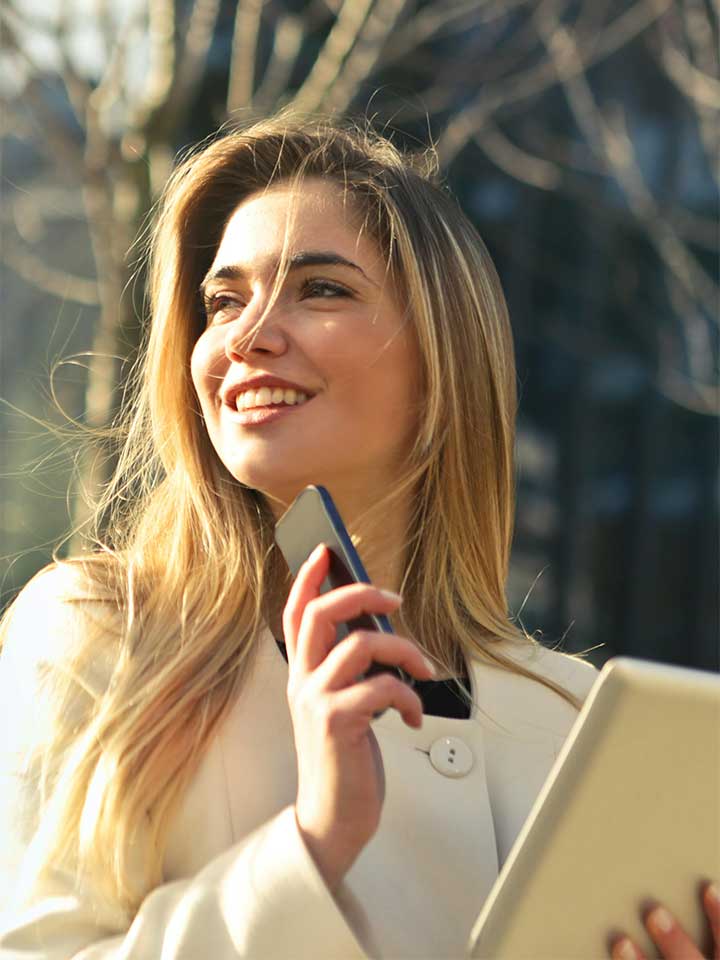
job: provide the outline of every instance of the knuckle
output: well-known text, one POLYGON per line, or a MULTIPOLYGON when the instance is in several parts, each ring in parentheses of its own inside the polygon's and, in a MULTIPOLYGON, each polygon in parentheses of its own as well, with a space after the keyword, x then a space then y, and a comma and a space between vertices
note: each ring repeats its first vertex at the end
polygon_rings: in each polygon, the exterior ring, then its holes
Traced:
POLYGON ((376 682, 382 692, 389 697, 403 694, 401 689, 405 686, 400 679, 390 672, 385 671, 377 675, 376 682))
POLYGON ((304 607, 303 616, 306 617, 316 615, 318 609, 321 609, 321 597, 315 597, 308 600, 304 607))
POLYGON ((303 614, 303 618, 312 623, 317 623, 320 618, 328 612, 328 602, 327 597, 330 596, 326 594, 310 599, 305 606, 303 614))
POLYGON ((355 631, 348 636, 345 641, 349 653, 355 655, 362 655, 367 653, 372 644, 371 636, 365 631, 355 631))

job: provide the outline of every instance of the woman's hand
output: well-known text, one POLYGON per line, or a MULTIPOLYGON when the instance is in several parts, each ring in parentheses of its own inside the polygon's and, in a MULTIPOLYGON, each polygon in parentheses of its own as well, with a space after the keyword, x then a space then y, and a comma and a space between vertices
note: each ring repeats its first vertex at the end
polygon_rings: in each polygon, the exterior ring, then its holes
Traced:
POLYGON ((435 675, 417 647, 407 639, 379 632, 357 631, 335 645, 335 625, 366 613, 389 614, 398 608, 401 599, 367 584, 354 584, 320 595, 318 591, 329 569, 328 548, 319 546, 302 567, 292 587, 282 618, 289 663, 288 700, 292 717, 298 764, 298 792, 295 810, 298 827, 329 888, 333 891, 378 827, 384 795, 384 772, 378 744, 370 726, 374 714, 394 706, 409 726, 421 727, 423 706, 417 694, 394 675, 385 673, 357 682, 374 661, 396 666, 423 680, 435 675))
MULTIPOLYGON (((659 955, 666 960, 720 960, 720 895, 717 887, 712 883, 703 888, 702 897, 703 905, 711 927, 713 940, 713 951, 711 957, 704 957, 700 949, 690 938, 681 926, 663 906, 659 905, 653 907, 644 918, 644 922, 650 936, 660 951, 659 955)), ((614 942, 611 954, 613 960, 646 960, 646 956, 628 937, 624 936, 614 942)))

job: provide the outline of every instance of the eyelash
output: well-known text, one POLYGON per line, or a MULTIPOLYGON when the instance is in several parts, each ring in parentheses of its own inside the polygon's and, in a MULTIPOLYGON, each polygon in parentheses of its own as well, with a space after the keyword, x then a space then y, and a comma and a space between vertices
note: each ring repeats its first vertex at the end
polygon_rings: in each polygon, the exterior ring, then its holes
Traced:
MULTIPOLYGON (((351 297, 350 291, 339 283, 318 278, 306 278, 302 283, 300 290, 303 299, 310 297, 318 297, 322 299, 333 299, 337 297, 351 297)), ((235 306, 243 306, 242 301, 235 297, 224 294, 204 297, 203 305, 206 318, 210 319, 223 310, 226 305, 235 306)))

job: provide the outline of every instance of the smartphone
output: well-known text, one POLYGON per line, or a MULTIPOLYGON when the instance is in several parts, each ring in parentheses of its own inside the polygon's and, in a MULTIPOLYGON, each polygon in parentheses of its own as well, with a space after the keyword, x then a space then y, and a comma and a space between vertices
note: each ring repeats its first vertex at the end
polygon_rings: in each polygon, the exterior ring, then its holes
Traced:
MULTIPOLYGON (((283 555, 293 576, 297 576, 301 566, 320 543, 325 544, 329 549, 330 561, 328 574, 320 588, 321 593, 356 582, 370 583, 368 576, 329 492, 323 486, 310 485, 301 492, 275 525, 275 540, 283 555)), ((387 616, 380 614, 364 614, 337 626, 337 643, 354 631, 362 629, 390 633, 394 632, 387 616)), ((413 678, 397 667, 374 662, 360 680, 384 672, 392 673, 411 686, 415 685, 413 678)))

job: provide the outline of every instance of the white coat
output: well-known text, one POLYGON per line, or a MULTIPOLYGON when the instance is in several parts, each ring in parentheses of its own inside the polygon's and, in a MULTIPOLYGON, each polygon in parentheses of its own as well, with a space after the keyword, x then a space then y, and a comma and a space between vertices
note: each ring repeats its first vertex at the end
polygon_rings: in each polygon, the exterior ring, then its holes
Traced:
MULTIPOLYGON (((164 882, 148 895, 133 918, 61 870, 34 887, 24 903, 0 912, 0 959, 5 960, 231 960, 241 957, 281 960, 360 960, 367 957, 442 960, 464 957, 472 925, 577 715, 566 701, 541 684, 483 663, 470 665, 475 706, 469 720, 424 716, 421 730, 409 729, 392 709, 372 724, 385 761, 386 793, 380 826, 333 896, 326 887, 298 832, 293 810, 297 781, 291 721, 286 699, 287 666, 268 629, 258 639, 260 650, 252 676, 207 750, 172 825, 164 861, 164 882)), ((0 856, 0 895, 7 904, 37 812, 37 794, 23 781, 22 758, 43 730, 42 676, 64 662, 94 606, 62 601, 68 572, 52 567, 34 579, 21 594, 0 661, 0 698, 6 714, 2 722, 0 856)), ((593 666, 560 653, 519 643, 504 645, 504 650, 536 672, 557 680, 583 700, 597 676, 593 666)))

